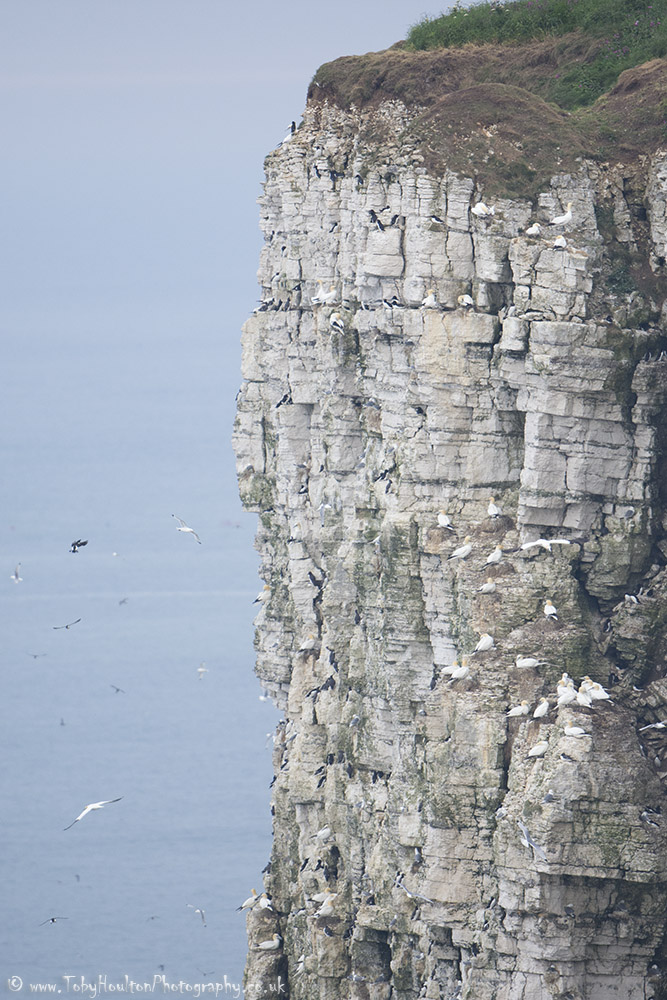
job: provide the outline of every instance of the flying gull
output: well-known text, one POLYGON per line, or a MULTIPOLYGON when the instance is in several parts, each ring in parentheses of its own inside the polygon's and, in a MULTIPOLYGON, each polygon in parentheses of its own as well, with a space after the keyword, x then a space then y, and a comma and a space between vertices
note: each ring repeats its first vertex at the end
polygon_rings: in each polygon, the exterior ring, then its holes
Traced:
POLYGON ((55 924, 59 920, 66 919, 70 919, 65 916, 53 916, 44 921, 39 924, 39 926, 43 926, 46 924, 55 924))
POLYGON ((204 927, 206 927, 205 912, 203 909, 197 907, 192 904, 186 904, 186 906, 193 909, 195 913, 200 915, 204 927))
POLYGON ((521 842, 524 846, 531 848, 533 852, 533 858, 538 858, 543 861, 547 862, 548 860, 544 851, 532 838, 527 828, 521 820, 517 819, 517 825, 518 825, 522 835, 521 842))
POLYGON ((53 628, 54 630, 61 629, 68 629, 82 620, 81 618, 78 619, 70 623, 66 624, 62 626, 54 626, 53 628))
POLYGON ((172 515, 179 523, 177 530, 183 532, 192 534, 197 542, 201 545, 201 540, 197 533, 190 527, 186 523, 186 522, 176 515, 172 513, 172 515))
POLYGON ((106 805, 119 801, 123 798, 122 796, 111 800, 105 800, 87 805, 77 818, 63 830, 68 830, 76 823, 86 816, 91 811, 103 808, 106 805))

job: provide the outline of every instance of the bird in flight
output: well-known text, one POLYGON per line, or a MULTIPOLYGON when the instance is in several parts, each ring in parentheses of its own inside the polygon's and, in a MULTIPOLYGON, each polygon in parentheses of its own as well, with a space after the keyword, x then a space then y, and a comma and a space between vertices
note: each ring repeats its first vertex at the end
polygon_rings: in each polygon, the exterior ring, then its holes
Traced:
POLYGON ((79 539, 71 543, 70 553, 77 553, 79 548, 85 547, 88 543, 88 540, 83 540, 79 539))
POLYGON ((191 533, 199 544, 201 544, 201 540, 196 532, 190 527, 186 523, 186 522, 176 515, 172 513, 172 515, 179 523, 177 530, 182 532, 191 533))
POLYGON ((193 909, 195 913, 200 915, 203 925, 206 926, 205 913, 203 909, 197 907, 192 904, 186 904, 188 907, 193 909))
POLYGON ((52 628, 56 630, 59 629, 68 629, 82 620, 81 618, 78 619, 70 623, 66 624, 62 626, 55 626, 52 628))
POLYGON ((115 684, 111 683, 110 686, 114 691, 114 693, 126 693, 123 689, 115 685, 115 684))
POLYGON ((105 800, 87 805, 77 818, 63 830, 69 830, 74 824, 82 819, 91 811, 103 808, 105 805, 120 801, 122 797, 111 800, 105 800))
POLYGON ((21 564, 20 561, 16 566, 14 573, 10 576, 14 583, 22 582, 22 578, 19 573, 21 564))
POLYGON ((39 926, 43 926, 48 923, 53 924, 59 920, 66 919, 70 918, 63 916, 53 916, 39 924, 39 926))

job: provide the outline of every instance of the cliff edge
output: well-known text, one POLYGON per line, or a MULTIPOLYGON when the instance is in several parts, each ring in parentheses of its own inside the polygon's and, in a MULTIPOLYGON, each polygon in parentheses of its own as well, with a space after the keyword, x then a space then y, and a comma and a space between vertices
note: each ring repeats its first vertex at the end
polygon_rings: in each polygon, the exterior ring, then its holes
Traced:
POLYGON ((364 91, 356 78, 377 71, 379 55, 351 65, 319 71, 299 130, 267 159, 260 218, 265 239, 260 264, 261 303, 243 327, 243 380, 234 435, 243 505, 260 515, 257 542, 266 589, 256 625, 257 675, 285 715, 274 740, 274 847, 265 885, 273 909, 250 909, 247 978, 255 996, 455 1000, 640 1000, 663 997, 667 890, 667 757, 665 444, 667 399, 667 152, 648 112, 644 82, 667 79, 663 60, 627 71, 603 107, 626 108, 614 156, 604 159, 589 126, 545 102, 518 79, 486 84, 450 67, 447 85, 391 83, 394 61, 456 62, 455 53, 404 53, 384 53, 384 80, 364 91), (537 141, 551 120, 550 145, 537 141))

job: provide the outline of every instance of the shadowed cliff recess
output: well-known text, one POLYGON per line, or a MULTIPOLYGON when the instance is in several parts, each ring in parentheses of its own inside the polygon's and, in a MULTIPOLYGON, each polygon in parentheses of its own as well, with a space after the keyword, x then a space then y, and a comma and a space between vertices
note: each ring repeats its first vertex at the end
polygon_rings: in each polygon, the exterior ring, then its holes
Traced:
MULTIPOLYGON (((609 92, 586 106, 558 106, 544 70, 599 58, 590 26, 567 23, 567 34, 448 41, 450 47, 415 51, 405 42, 383 53, 338 60, 317 71, 301 125, 267 158, 262 210, 261 301, 243 328, 243 380, 234 435, 241 497, 259 516, 257 542, 265 587, 256 624, 257 675, 285 715, 274 738, 274 849, 264 885, 272 906, 250 906, 247 981, 272 996, 278 982, 293 998, 399 998, 403 1000, 641 1000, 664 997, 667 844, 664 785, 667 775, 665 420, 667 405, 667 147, 656 107, 667 78, 662 58, 623 69, 609 92)), ((479 7, 495 18, 531 3, 479 7)), ((536 4, 545 11, 577 4, 536 4)))

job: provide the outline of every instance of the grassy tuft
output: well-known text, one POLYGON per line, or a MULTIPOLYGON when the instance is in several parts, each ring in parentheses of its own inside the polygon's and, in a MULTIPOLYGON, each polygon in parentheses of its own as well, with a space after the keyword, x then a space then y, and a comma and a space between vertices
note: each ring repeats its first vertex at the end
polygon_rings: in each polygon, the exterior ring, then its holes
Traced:
POLYGON ((564 63, 553 76, 546 99, 568 109, 589 105, 610 89, 622 71, 667 54, 667 0, 562 0, 514 0, 514 2, 487 2, 464 8, 459 2, 450 13, 436 18, 425 17, 410 30, 406 44, 409 50, 450 49, 470 44, 524 44, 529 41, 560 37, 575 32, 591 40, 589 58, 564 63))

